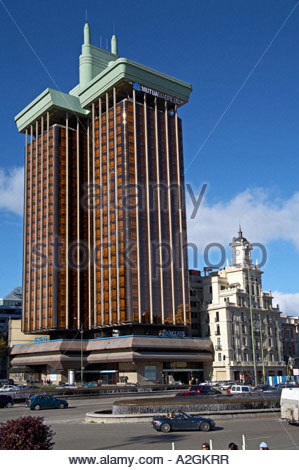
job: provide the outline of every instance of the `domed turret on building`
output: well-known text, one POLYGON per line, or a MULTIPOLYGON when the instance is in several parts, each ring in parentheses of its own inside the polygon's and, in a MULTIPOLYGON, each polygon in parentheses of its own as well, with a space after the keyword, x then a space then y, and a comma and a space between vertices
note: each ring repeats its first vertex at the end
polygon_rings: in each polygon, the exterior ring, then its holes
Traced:
POLYGON ((240 225, 239 227, 238 237, 234 238, 232 243, 230 245, 232 248, 232 266, 240 267, 251 266, 252 264, 252 260, 251 255, 252 247, 248 240, 244 237, 240 225))

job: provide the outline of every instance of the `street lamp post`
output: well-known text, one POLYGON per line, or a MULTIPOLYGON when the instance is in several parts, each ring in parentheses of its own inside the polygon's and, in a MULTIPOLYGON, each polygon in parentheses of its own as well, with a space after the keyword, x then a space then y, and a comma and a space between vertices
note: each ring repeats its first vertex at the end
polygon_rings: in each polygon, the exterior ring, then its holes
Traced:
POLYGON ((261 354, 262 360, 263 380, 263 383, 266 383, 265 364, 264 361, 264 356, 263 339, 262 328, 261 315, 259 315, 260 334, 261 354))
POLYGON ((80 365, 80 374, 81 386, 83 383, 83 335, 84 331, 83 328, 83 324, 81 324, 80 335, 81 333, 81 351, 80 360, 81 358, 80 365))
POLYGON ((257 386, 257 373, 256 360, 255 343, 253 325, 253 314, 252 307, 251 290, 251 286, 250 267, 248 263, 248 277, 249 297, 249 301, 250 315, 251 329, 252 349, 253 358, 254 370, 254 376, 255 386, 257 386))

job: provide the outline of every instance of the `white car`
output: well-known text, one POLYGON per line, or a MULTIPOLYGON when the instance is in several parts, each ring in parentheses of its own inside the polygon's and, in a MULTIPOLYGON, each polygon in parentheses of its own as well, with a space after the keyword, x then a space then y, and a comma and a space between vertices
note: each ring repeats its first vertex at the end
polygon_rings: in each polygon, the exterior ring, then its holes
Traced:
POLYGON ((73 388, 71 389, 78 388, 76 385, 72 384, 73 385, 69 384, 62 384, 58 386, 57 385, 56 389, 73 388))
POLYGON ((230 393, 232 394, 236 394, 251 393, 252 391, 250 386, 246 385, 232 385, 230 388, 230 393))
POLYGON ((222 391, 224 391, 231 387, 233 385, 235 385, 235 382, 230 381, 226 381, 224 382, 220 382, 218 386, 218 388, 222 391))
POLYGON ((5 392, 18 391, 19 389, 19 387, 12 385, 4 385, 0 388, 0 392, 5 392))

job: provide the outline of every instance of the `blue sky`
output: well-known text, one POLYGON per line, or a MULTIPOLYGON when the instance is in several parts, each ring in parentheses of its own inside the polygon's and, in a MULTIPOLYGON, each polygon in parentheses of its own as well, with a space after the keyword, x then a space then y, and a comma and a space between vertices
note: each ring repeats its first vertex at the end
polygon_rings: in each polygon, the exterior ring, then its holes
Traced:
MULTIPOLYGON (((47 87, 69 91, 78 81, 78 59, 81 48, 86 8, 91 29, 92 43, 105 47, 115 29, 119 42, 119 54, 191 83, 193 87, 190 102, 179 111, 183 120, 186 179, 197 192, 205 182, 209 185, 195 221, 188 220, 189 240, 197 243, 202 251, 209 242, 224 243, 230 256, 228 243, 236 233, 240 222, 247 239, 265 244, 268 256, 264 271, 264 289, 283 293, 276 298, 292 313, 299 312, 299 218, 298 163, 299 141, 299 8, 294 0, 202 0, 137 2, 132 0, 108 2, 76 0, 31 0, 27 2, 0 0, 1 62, 0 91, 1 95, 0 184, 0 215, 1 219, 0 242, 0 298, 21 282, 22 232, 22 173, 24 150, 24 137, 18 134, 13 117, 47 87)), ((201 256, 197 267, 202 268, 201 256)))

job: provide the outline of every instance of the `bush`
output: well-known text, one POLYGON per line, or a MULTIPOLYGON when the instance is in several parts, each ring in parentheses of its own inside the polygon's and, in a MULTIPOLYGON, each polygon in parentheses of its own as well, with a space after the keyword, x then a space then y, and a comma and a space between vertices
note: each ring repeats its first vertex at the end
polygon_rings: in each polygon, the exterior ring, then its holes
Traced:
POLYGON ((28 416, 26 417, 22 417, 14 420, 10 420, 5 423, 0 423, 0 450, 48 450, 53 448, 54 442, 52 439, 55 433, 52 431, 51 427, 43 423, 44 419, 43 417, 32 417, 28 416))

